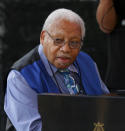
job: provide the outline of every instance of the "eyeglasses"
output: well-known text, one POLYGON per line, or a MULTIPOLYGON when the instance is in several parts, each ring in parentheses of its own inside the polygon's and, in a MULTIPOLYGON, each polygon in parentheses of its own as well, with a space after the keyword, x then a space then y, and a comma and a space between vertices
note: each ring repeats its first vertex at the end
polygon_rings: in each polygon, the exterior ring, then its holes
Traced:
MULTIPOLYGON (((66 41, 64 39, 58 38, 53 38, 48 31, 46 31, 50 38, 54 41, 54 45, 61 47, 65 45, 66 41)), ((69 47, 72 49, 76 49, 81 48, 83 40, 78 41, 72 40, 73 41, 69 41, 69 47)))

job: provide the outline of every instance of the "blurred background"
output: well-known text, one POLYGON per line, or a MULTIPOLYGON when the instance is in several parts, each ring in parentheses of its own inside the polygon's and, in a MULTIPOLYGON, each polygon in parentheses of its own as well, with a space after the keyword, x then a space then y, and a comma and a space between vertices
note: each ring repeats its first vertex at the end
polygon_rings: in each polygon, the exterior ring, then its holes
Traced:
POLYGON ((42 26, 46 18, 50 13, 52 11, 55 9, 60 8, 66 8, 71 9, 77 13, 84 19, 86 28, 86 36, 84 42, 84 44, 82 50, 88 53, 95 61, 96 62, 100 72, 102 79, 104 80, 107 63, 107 46, 106 39, 107 39, 106 35, 102 32, 100 30, 96 21, 96 11, 98 3, 98 0, 0 0, 0 131, 4 131, 5 123, 5 114, 3 110, 3 103, 2 98, 3 92, 2 87, 3 89, 3 82, 2 78, 4 77, 7 72, 9 68, 16 60, 22 56, 27 52, 38 44, 39 44, 39 39, 42 26))

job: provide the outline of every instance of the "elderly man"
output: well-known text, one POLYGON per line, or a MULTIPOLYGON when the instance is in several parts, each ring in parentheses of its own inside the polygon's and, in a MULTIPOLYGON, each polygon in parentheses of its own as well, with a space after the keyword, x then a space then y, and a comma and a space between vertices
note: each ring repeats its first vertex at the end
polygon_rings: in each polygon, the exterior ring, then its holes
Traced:
POLYGON ((18 131, 41 131, 42 127, 42 122, 41 117, 38 112, 37 94, 46 92, 51 93, 62 93, 91 95, 99 95, 106 94, 110 93, 102 81, 97 70, 96 64, 94 62, 86 53, 80 51, 83 41, 85 34, 85 30, 84 23, 80 16, 72 11, 67 9, 57 9, 48 16, 43 27, 40 37, 40 45, 31 51, 13 65, 11 69, 12 69, 8 76, 7 83, 7 88, 5 98, 5 104, 4 108, 7 115, 10 120, 14 126, 18 131))

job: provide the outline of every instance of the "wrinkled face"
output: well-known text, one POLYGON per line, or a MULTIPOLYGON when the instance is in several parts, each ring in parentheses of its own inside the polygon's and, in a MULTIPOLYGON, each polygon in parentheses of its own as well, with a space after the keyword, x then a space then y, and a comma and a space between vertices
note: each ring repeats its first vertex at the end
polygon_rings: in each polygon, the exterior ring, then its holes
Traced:
POLYGON ((68 20, 61 20, 59 21, 55 21, 47 31, 49 32, 49 35, 46 31, 42 31, 41 34, 40 39, 41 43, 43 46, 43 51, 49 62, 55 66, 57 68, 63 69, 66 68, 73 63, 77 56, 80 50, 80 48, 75 48, 73 49, 69 47, 69 42, 74 41, 81 41, 81 29, 79 25, 75 23, 67 21, 68 20), (62 46, 58 46, 54 44, 54 40, 52 39, 58 39, 65 40, 65 44, 62 46))

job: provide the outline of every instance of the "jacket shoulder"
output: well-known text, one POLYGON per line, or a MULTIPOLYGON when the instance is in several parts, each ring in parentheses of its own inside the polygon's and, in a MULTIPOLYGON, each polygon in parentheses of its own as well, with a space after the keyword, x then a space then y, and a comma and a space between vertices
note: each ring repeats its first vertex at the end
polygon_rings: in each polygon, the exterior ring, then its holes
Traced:
POLYGON ((31 64, 36 61, 40 59, 40 57, 38 51, 38 46, 36 47, 22 57, 13 64, 11 68, 12 69, 20 70, 24 67, 30 64, 31 64))
POLYGON ((80 51, 79 56, 78 54, 78 59, 83 59, 89 61, 93 61, 94 63, 94 61, 90 55, 83 51, 80 51))

